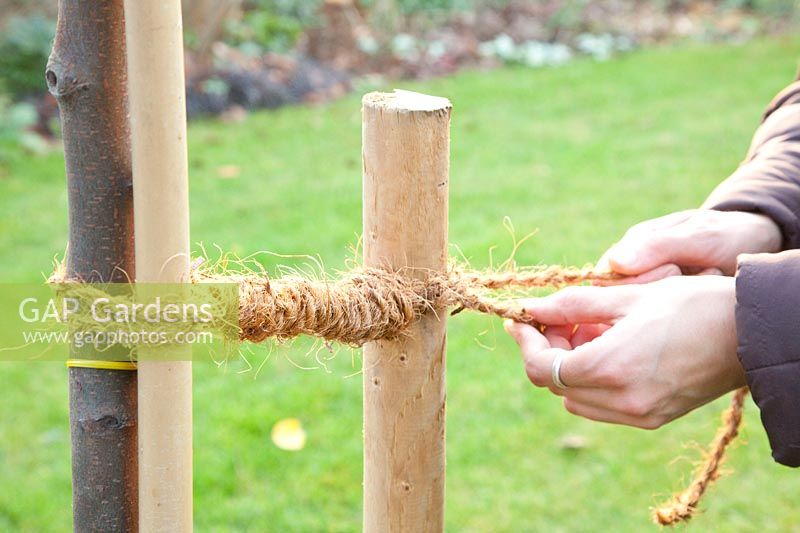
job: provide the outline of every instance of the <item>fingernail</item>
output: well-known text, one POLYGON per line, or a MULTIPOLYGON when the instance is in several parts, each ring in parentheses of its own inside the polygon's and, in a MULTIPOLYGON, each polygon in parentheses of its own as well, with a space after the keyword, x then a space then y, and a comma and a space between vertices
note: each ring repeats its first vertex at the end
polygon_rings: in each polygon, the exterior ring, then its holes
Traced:
POLYGON ((517 327, 517 323, 510 319, 504 320, 504 328, 507 333, 519 344, 520 340, 519 339, 519 332, 517 327))
POLYGON ((615 262, 621 265, 628 266, 633 266, 637 259, 637 254, 633 249, 624 247, 619 247, 621 248, 616 248, 609 254, 613 260, 615 262))

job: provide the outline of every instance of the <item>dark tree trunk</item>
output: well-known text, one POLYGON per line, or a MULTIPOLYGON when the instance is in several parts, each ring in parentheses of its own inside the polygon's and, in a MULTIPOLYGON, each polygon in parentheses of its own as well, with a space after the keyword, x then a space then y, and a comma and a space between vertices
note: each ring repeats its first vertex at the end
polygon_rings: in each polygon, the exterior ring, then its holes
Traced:
MULTIPOLYGON (((133 214, 129 128, 127 113, 127 86, 123 0, 60 0, 56 37, 46 72, 47 86, 59 102, 66 164, 69 208, 69 246, 67 256, 67 276, 92 282, 125 281, 134 279, 133 214)), ((136 371, 69 368, 74 531, 134 531, 138 530, 137 413, 136 371)), ((93 359, 92 353, 81 350, 72 357, 93 359)))

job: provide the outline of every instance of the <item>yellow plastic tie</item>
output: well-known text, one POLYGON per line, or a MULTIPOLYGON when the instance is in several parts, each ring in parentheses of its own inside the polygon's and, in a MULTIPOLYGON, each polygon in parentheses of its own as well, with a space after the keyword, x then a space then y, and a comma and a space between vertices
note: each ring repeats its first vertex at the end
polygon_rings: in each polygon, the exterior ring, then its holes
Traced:
POLYGON ((109 370, 121 370, 134 371, 138 369, 136 363, 129 361, 111 361, 97 360, 75 359, 67 359, 66 366, 70 368, 89 368, 109 370))

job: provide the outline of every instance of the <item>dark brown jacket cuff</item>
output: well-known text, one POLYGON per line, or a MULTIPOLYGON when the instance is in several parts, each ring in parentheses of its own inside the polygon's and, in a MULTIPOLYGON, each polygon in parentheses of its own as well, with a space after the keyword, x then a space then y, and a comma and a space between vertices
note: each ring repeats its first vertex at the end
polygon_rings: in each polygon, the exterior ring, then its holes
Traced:
POLYGON ((773 457, 779 463, 794 467, 800 466, 800 250, 795 250, 774 254, 740 255, 736 283, 736 321, 738 340, 738 356, 746 372, 746 378, 754 400, 760 409, 762 422, 768 435, 773 457))
POLYGON ((703 205, 707 208, 728 211, 742 211, 759 213, 769 217, 779 226, 783 235, 783 249, 800 248, 800 82, 795 82, 779 94, 768 107, 761 125, 755 134, 747 157, 738 169, 715 189, 703 205))

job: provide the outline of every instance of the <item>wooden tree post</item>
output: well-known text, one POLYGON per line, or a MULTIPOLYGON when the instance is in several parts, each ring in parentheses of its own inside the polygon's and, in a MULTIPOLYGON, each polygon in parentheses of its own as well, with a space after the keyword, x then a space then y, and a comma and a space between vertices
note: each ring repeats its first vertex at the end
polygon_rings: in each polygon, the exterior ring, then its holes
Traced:
MULTIPOLYGON (((445 471, 445 387, 446 309, 436 309, 424 316, 402 340, 371 342, 364 347, 364 531, 368 533, 401 532, 434 532, 443 530, 445 471)), ((430 271, 444 271, 447 267, 448 219, 449 128, 451 105, 447 99, 400 91, 391 94, 371 93, 363 98, 363 226, 364 262, 368 266, 400 270, 403 274, 424 279, 430 271)))
MULTIPOLYGON (((59 103, 67 176, 69 215, 69 245, 66 268, 66 277, 91 282, 123 282, 134 275, 133 221, 127 95, 125 37, 122 0, 60 0, 55 40, 45 74, 48 87, 59 103)), ((75 531, 137 531, 137 375, 135 371, 72 367, 69 371, 70 424, 72 451, 73 521, 75 531)), ((103 359, 87 348, 77 350, 72 348, 71 358, 90 360, 103 359)))
MULTIPOLYGON (((128 53, 136 242, 136 282, 178 282, 187 280, 189 261, 188 163, 187 158, 183 42, 180 0, 125 0, 128 53)), ((171 361, 148 360, 140 354, 139 369, 139 494, 141 531, 178 533, 192 531, 192 382, 191 347, 172 348, 171 361)))

